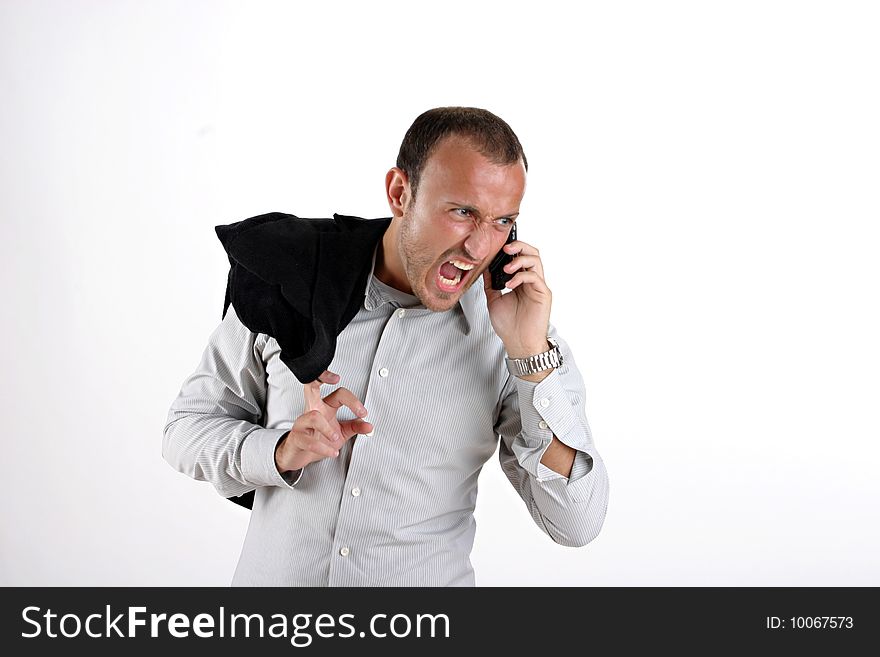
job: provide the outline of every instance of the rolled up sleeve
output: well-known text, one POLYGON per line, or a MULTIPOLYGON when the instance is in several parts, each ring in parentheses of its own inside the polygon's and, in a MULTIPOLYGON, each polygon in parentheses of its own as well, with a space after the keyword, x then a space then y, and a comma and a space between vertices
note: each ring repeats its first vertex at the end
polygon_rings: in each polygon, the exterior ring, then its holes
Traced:
POLYGON ((501 407, 495 429, 500 436, 499 459, 503 471, 528 508, 535 523, 557 543, 573 547, 586 545, 599 534, 607 511, 609 483, 605 466, 594 444, 585 411, 585 387, 570 349, 551 324, 549 334, 559 342, 564 362, 540 382, 531 382, 511 376, 504 388, 501 407), (554 435, 563 443, 577 451, 569 478, 548 468, 540 462, 554 435))

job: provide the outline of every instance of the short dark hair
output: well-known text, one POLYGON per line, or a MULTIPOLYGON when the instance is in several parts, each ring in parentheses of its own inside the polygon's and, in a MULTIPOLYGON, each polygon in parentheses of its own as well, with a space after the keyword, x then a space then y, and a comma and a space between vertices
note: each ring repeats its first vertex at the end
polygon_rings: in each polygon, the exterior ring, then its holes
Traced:
POLYGON ((515 133, 505 121, 487 110, 479 108, 451 106, 430 109, 417 117, 404 136, 397 159, 396 166, 406 172, 414 199, 424 165, 438 143, 447 136, 456 135, 468 139, 481 154, 495 164, 502 165, 515 164, 521 159, 527 172, 528 164, 522 147, 515 133))

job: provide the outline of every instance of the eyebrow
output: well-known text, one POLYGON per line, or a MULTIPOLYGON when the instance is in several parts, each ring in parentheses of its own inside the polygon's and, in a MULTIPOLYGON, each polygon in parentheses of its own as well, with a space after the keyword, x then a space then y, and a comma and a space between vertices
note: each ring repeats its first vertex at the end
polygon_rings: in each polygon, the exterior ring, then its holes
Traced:
MULTIPOLYGON (((454 201, 446 201, 447 204, 466 209, 470 211, 479 216, 482 216, 482 213, 475 207, 465 203, 461 203, 454 201)), ((513 218, 519 215, 521 213, 518 211, 497 216, 496 218, 513 218)))

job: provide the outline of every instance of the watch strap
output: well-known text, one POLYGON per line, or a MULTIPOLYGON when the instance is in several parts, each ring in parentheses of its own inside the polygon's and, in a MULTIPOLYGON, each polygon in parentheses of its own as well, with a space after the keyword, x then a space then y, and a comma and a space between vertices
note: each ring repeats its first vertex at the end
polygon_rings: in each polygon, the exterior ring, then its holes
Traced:
POLYGON ((519 377, 540 372, 558 367, 563 364, 563 359, 557 341, 552 338, 548 337, 548 342, 551 346, 550 350, 524 358, 504 358, 509 372, 513 375, 519 377))

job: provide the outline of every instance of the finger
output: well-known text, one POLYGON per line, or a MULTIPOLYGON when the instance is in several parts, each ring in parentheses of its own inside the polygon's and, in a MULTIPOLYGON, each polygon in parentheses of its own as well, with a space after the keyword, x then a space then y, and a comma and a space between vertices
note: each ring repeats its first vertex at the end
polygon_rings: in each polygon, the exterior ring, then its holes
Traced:
POLYGON ((331 445, 328 445, 324 437, 316 433, 314 433, 306 438, 306 449, 309 451, 322 457, 335 458, 339 453, 339 449, 331 445))
POLYGON ((538 273, 543 277, 543 269, 541 260, 538 256, 526 255, 519 255, 513 259, 513 261, 504 266, 504 271, 511 273, 520 270, 532 269, 538 273))
POLYGON ((339 388, 328 395, 323 399, 323 403, 337 409, 343 406, 348 407, 357 417, 366 417, 367 411, 363 405, 351 391, 344 387, 339 388))
POLYGON ((337 456, 339 452, 337 448, 330 445, 313 429, 308 429, 304 431, 298 431, 293 433, 294 441, 294 445, 301 450, 317 456, 320 458, 333 458, 337 456))
POLYGON ((318 380, 303 385, 303 393, 306 404, 306 408, 309 410, 319 410, 321 407, 321 399, 320 390, 321 382, 318 380))
POLYGON ((532 270, 521 271, 514 275, 505 285, 510 289, 514 289, 525 283, 529 285, 534 289, 542 293, 550 294, 550 291, 542 277, 532 270))
POLYGON ((357 420, 344 421, 340 423, 340 425, 344 439, 347 440, 353 436, 359 434, 363 435, 372 432, 374 427, 371 423, 364 420, 357 420))
POLYGON ((340 425, 335 419, 329 420, 319 411, 312 411, 301 416, 301 420, 298 424, 303 430, 310 429, 320 433, 330 446, 337 448, 343 439, 342 431, 340 425))
POLYGON ((329 370, 325 370, 318 378, 321 383, 330 384, 334 384, 339 382, 340 378, 338 374, 334 373, 329 370))
POLYGON ((325 370, 316 380, 304 385, 304 396, 308 410, 317 410, 321 408, 321 403, 320 388, 321 384, 333 384, 338 383, 340 379, 339 375, 328 370, 325 370))
POLYGON ((506 244, 503 248, 506 253, 513 255, 517 255, 517 254, 538 256, 539 252, 537 248, 527 243, 515 239, 512 243, 506 244))

